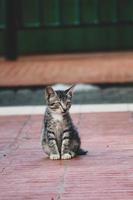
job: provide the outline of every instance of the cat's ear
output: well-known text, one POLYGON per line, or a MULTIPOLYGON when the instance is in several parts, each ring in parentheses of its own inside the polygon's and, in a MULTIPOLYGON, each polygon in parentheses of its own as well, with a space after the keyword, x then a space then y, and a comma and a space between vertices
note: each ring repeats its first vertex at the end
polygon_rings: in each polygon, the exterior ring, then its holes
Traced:
POLYGON ((71 96, 72 97, 75 85, 72 85, 71 87, 66 90, 65 89, 66 94, 71 96))
POLYGON ((51 86, 47 86, 45 89, 45 96, 47 100, 51 97, 53 97, 57 94, 56 93, 51 86))

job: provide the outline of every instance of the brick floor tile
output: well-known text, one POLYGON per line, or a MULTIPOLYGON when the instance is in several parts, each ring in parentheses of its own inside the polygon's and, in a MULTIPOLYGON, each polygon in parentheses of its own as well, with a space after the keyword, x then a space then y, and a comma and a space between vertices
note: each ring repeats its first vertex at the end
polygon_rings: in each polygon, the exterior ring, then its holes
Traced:
POLYGON ((16 86, 27 86, 27 85, 31 86, 44 85, 56 83, 116 83, 133 82, 133 52, 118 52, 116 53, 105 53, 77 54, 61 55, 57 55, 29 56, 23 57, 16 61, 17 62, 12 62, 0 60, 0 86, 9 86, 7 87, 16 86), (47 75, 50 74, 50 76, 47 75))
POLYGON ((42 150, 40 144, 40 133, 42 125, 43 116, 28 116, 0 117, 0 200, 18 200, 22 199, 43 200, 104 200, 102 199, 111 200, 113 199, 118 200, 133 200, 133 178, 132 174, 133 170, 133 161, 132 157, 133 153, 133 123, 132 114, 129 112, 117 113, 99 113, 73 114, 72 117, 79 130, 82 141, 82 147, 89 150, 88 155, 77 157, 71 160, 64 160, 53 161, 49 160, 42 150))

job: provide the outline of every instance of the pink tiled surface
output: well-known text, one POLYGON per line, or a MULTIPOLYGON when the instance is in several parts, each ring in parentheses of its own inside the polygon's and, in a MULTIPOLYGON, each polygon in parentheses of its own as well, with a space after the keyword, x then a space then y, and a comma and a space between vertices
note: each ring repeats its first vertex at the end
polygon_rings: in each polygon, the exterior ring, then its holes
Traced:
POLYGON ((0 200, 21 200, 25 199, 40 200, 115 200, 133 200, 133 120, 132 113, 128 112, 120 113, 99 113, 77 114, 72 115, 73 119, 79 130, 82 141, 82 147, 89 150, 88 155, 75 158, 71 160, 61 161, 51 161, 43 153, 40 144, 40 135, 42 124, 43 116, 28 116, 0 117, 0 200))

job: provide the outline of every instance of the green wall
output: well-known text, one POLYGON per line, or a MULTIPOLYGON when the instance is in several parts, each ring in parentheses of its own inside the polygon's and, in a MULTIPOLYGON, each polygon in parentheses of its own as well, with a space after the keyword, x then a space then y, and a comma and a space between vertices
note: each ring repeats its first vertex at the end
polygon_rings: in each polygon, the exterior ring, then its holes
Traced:
MULTIPOLYGON (((36 0, 21 0, 22 7, 22 11, 21 15, 23 24, 22 22, 21 26, 25 28, 20 28, 18 32, 18 48, 19 54, 44 53, 78 52, 95 51, 103 51, 126 50, 133 49, 133 4, 133 0, 75 0, 44 0, 40 1, 36 0)), ((5 12, 5 0, 0 0, 0 28, 2 29, 0 32, 0 53, 4 53, 4 47, 5 43, 4 38, 5 12)))
POLYGON ((0 0, 0 30, 1 28, 0 35, 0 54, 4 54, 5 50, 5 37, 3 36, 5 36, 4 32, 5 24, 5 0, 0 0))

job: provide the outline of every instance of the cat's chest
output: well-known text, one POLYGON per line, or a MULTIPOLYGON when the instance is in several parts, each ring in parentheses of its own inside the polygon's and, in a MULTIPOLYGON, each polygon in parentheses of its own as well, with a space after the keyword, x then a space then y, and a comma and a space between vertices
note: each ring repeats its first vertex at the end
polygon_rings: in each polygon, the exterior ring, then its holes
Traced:
POLYGON ((62 123, 63 122, 63 118, 61 114, 54 114, 56 113, 52 114, 52 117, 55 122, 62 123))
POLYGON ((59 130, 59 132, 62 131, 64 123, 62 115, 58 114, 53 114, 52 117, 53 118, 54 126, 58 133, 59 130))

